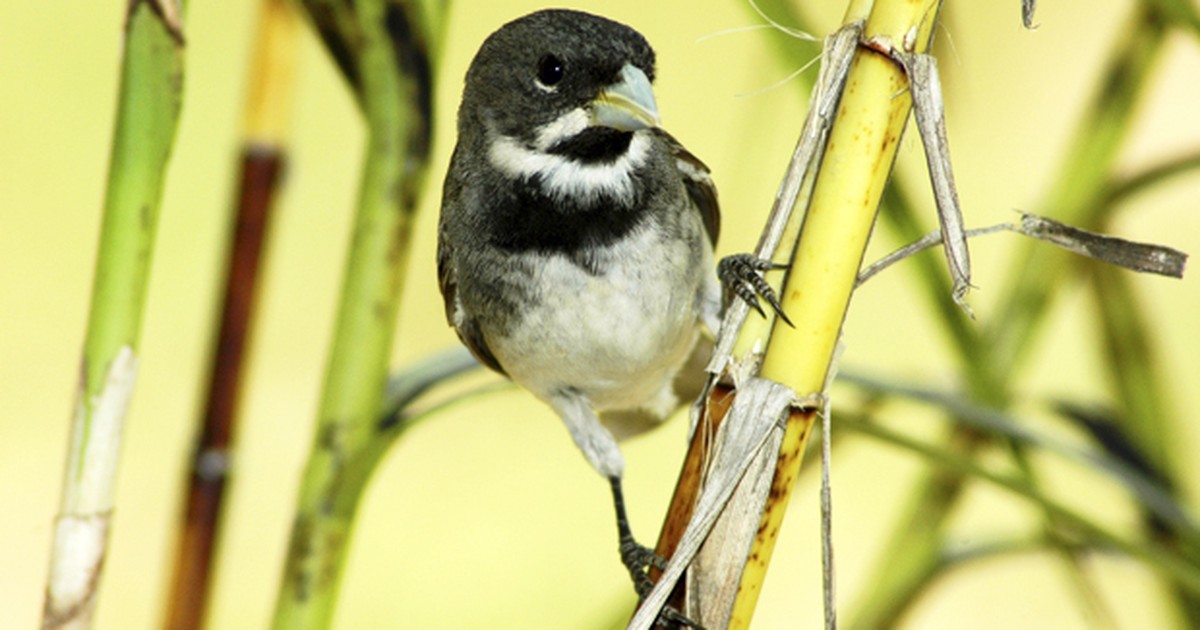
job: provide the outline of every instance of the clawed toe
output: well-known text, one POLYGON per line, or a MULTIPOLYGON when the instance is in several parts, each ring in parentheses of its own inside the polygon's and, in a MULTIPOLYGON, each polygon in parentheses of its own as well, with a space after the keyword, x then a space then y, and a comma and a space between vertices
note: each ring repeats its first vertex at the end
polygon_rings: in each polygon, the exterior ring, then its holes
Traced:
MULTIPOLYGON (((663 571, 666 567, 666 560, 649 548, 639 544, 630 537, 621 541, 620 549, 622 561, 630 573, 639 601, 645 600, 655 585, 648 573, 650 566, 663 571)), ((703 626, 685 616, 682 612, 668 604, 659 611, 655 626, 669 629, 685 627, 703 630, 703 626)))
POLYGON ((788 267, 766 259, 759 258, 751 254, 744 253, 727 256, 718 263, 718 276, 725 287, 765 318, 766 314, 759 301, 760 297, 767 302, 783 321, 792 326, 793 324, 784 312, 775 292, 762 276, 762 272, 788 267))
POLYGON ((654 584, 648 573, 649 568, 653 567, 662 570, 666 568, 666 561, 652 550, 635 542, 631 537, 621 541, 620 550, 622 562, 629 572, 639 599, 644 599, 652 589, 654 584))

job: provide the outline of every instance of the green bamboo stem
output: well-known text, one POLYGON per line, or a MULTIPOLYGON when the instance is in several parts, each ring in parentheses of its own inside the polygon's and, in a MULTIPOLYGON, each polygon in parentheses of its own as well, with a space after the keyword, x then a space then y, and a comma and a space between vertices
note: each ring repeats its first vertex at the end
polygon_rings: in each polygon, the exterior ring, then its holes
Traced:
POLYGON ((43 628, 89 628, 98 594, 114 500, 114 485, 123 425, 137 372, 137 350, 165 173, 180 112, 183 65, 182 6, 166 0, 159 6, 136 0, 129 5, 115 127, 88 326, 58 518, 56 522, 43 617, 43 628))
MULTIPOLYGON (((1101 87, 1083 116, 1047 205, 1058 220, 1087 227, 1093 220, 1088 216, 1106 190, 1115 156, 1128 132, 1133 111, 1164 37, 1165 27, 1154 10, 1143 6, 1132 21, 1126 38, 1115 51, 1100 83, 1101 87)), ((851 627, 872 628, 894 627, 927 582, 931 566, 937 564, 943 525, 961 494, 965 480, 959 472, 939 468, 927 472, 918 482, 900 520, 877 562, 876 574, 865 582, 871 585, 866 597, 855 608, 851 627)), ((1030 345, 1070 262, 1065 252, 1031 243, 1021 248, 998 314, 984 336, 985 342, 973 347, 966 384, 975 401, 1001 409, 1009 401, 1009 376, 1030 345)), ((956 428, 944 449, 970 456, 982 442, 973 430, 956 428)))
POLYGON ((282 585, 276 605, 274 627, 279 629, 326 628, 332 620, 357 505, 374 465, 361 465, 362 454, 374 451, 371 447, 386 386, 388 363, 406 268, 417 194, 424 179, 429 147, 431 85, 425 19, 414 2, 362 0, 348 5, 315 0, 305 5, 356 93, 367 124, 368 138, 355 227, 349 252, 314 444, 304 475, 282 585))
MULTIPOLYGON (((933 255, 922 255, 912 263, 919 267, 918 277, 929 301, 936 306, 942 323, 950 335, 964 370, 966 385, 976 399, 1001 402, 997 394, 1002 392, 993 385, 997 380, 987 361, 981 361, 983 340, 977 328, 963 317, 960 309, 951 299, 950 287, 941 260, 933 255)), ((906 541, 905 554, 886 561, 896 582, 917 585, 930 582, 940 571, 933 562, 938 548, 930 538, 927 545, 914 545, 912 536, 897 536, 906 541), (904 562, 912 562, 912 571, 906 571, 904 562)), ((918 219, 902 182, 893 179, 885 193, 883 217, 886 225, 904 241, 913 241, 923 235, 925 228, 918 219)), ((1183 156, 1109 189, 1107 202, 1110 207, 1123 197, 1165 178, 1194 167, 1196 156, 1183 156)), ((931 490, 949 508, 961 489, 963 480, 953 471, 932 472, 928 483, 931 490)), ((1155 2, 1181 26, 1193 27, 1194 10, 1184 3, 1155 2), (1191 14, 1186 16, 1179 11, 1181 7, 1191 14), (1172 11, 1164 5, 1177 4, 1172 11)), ((792 59, 798 47, 807 44, 773 29, 768 35, 782 56, 792 59)), ((787 24, 799 23, 789 4, 769 1, 759 4, 770 15, 787 24)), ((961 427, 951 439, 960 448, 974 450, 984 438, 969 428, 961 427)), ((918 513, 930 517, 912 530, 934 532, 930 525, 939 523, 942 517, 921 508, 918 513)), ((1060 537, 1049 534, 1047 540, 1058 541, 1060 551, 1067 549, 1060 537)), ((797 83, 805 83, 806 75, 801 75, 797 83)), ((1158 426, 1153 421, 1142 424, 1158 426)))

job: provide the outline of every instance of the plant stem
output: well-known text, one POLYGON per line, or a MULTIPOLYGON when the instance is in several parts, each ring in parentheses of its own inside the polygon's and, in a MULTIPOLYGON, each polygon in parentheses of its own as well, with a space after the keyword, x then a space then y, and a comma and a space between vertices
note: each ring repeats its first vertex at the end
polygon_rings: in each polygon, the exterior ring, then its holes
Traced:
MULTIPOLYGON (((1054 191, 1049 196, 1050 214, 1065 222, 1088 227, 1098 200, 1104 195, 1118 149, 1127 134, 1132 113, 1163 40, 1165 27, 1154 10, 1141 6, 1122 44, 1113 53, 1098 90, 1077 129, 1054 191)), ((961 494, 965 481, 960 472, 934 468, 919 479, 897 526, 877 561, 875 577, 868 578, 868 596, 857 605, 851 627, 888 628, 899 622, 925 584, 938 557, 944 523, 961 494)), ((1009 376, 1030 345, 1057 288, 1061 286, 1065 270, 1072 269, 1067 253, 1030 242, 1021 248, 999 311, 980 343, 959 351, 966 360, 967 386, 973 399, 986 406, 1002 409, 1009 403, 1009 376)), ((970 457, 984 441, 970 428, 956 428, 944 448, 970 457)))
POLYGON ((358 458, 371 447, 386 384, 388 363, 405 272, 416 199, 426 170, 431 128, 431 80, 424 18, 415 2, 368 0, 343 5, 315 0, 305 5, 355 89, 369 130, 356 222, 348 259, 313 447, 304 475, 273 627, 280 629, 326 628, 332 619, 357 505, 374 464, 364 466, 358 458))
MULTIPOLYGON (((1100 322, 1100 342, 1105 354, 1105 365, 1115 396, 1121 431, 1140 447, 1139 452, 1153 469, 1148 471, 1171 490, 1179 486, 1169 459, 1157 459, 1145 450, 1147 445, 1162 444, 1177 424, 1176 415, 1163 385, 1164 377, 1150 334, 1149 323, 1127 279, 1121 271, 1097 265, 1091 271, 1091 293, 1097 304, 1100 322)), ((1196 539, 1143 509, 1143 529, 1148 537, 1170 548, 1175 554, 1196 566, 1200 566, 1200 549, 1193 543, 1196 539)), ((1171 583, 1175 606, 1184 627, 1200 627, 1200 594, 1177 583, 1171 583)))
POLYGON ((178 541, 165 625, 174 630, 196 630, 202 627, 218 529, 218 520, 230 471, 229 464, 246 346, 251 328, 260 258, 269 225, 273 198, 285 165, 283 142, 290 104, 291 81, 297 25, 293 9, 280 0, 266 0, 261 4, 256 49, 251 69, 236 221, 229 258, 221 316, 210 372, 203 423, 193 457, 182 532, 178 541))
POLYGON ((56 522, 43 617, 43 628, 89 628, 98 595, 101 569, 105 558, 109 525, 114 506, 114 480, 120 452, 122 429, 136 376, 139 338, 166 166, 174 139, 180 109, 183 66, 182 5, 166 0, 159 6, 136 0, 128 8, 120 87, 99 248, 88 325, 59 514, 56 522))
MULTIPOLYGON (((775 323, 763 359, 761 376, 787 386, 799 396, 824 393, 842 326, 879 205, 911 107, 905 74, 894 60, 869 47, 860 45, 854 53, 837 113, 825 143, 823 155, 792 256, 780 299, 794 326, 775 323)), ((811 408, 790 413, 765 507, 745 561, 726 628, 748 628, 761 588, 815 414, 811 408)), ((861 37, 909 53, 923 53, 927 48, 940 6, 940 0, 916 2, 850 2, 843 23, 866 22, 861 37)), ((699 621, 725 627, 725 618, 699 621)))

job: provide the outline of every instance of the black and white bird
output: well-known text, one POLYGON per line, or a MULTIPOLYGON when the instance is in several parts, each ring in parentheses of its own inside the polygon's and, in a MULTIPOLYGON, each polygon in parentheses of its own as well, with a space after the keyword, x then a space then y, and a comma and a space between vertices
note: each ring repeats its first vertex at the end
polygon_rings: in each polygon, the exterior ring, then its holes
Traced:
POLYGON ((621 417, 620 433, 653 425, 679 406, 673 383, 704 332, 715 333, 722 304, 722 288, 714 269, 714 247, 720 227, 716 193, 707 168, 661 128, 651 85, 655 71, 655 52, 638 32, 618 22, 576 11, 546 9, 510 22, 487 38, 468 69, 458 120, 458 140, 445 181, 439 229, 438 268, 447 317, 462 341, 483 364, 507 376, 554 409, 591 465, 610 481, 617 512, 621 554, 642 596, 648 587, 647 564, 655 561, 653 553, 634 542, 624 511, 620 485, 625 461, 605 419, 621 417))

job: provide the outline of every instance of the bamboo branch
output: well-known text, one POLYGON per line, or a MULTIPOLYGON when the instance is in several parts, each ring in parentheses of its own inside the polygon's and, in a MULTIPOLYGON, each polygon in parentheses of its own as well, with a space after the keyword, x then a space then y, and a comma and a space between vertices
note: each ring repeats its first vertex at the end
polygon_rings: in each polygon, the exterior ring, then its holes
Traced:
POLYGON ((274 628, 326 628, 332 619, 356 510, 373 465, 357 464, 363 453, 371 452, 385 389, 389 356, 407 263, 416 198, 426 170, 430 142, 432 84, 428 44, 432 38, 419 2, 364 0, 351 3, 310 0, 304 5, 356 94, 367 124, 368 138, 356 220, 318 418, 315 440, 305 472, 282 585, 276 605, 274 628))
POLYGON ((122 429, 136 377, 138 345, 164 178, 175 135, 181 103, 183 63, 182 5, 170 0, 162 0, 157 4, 134 0, 128 8, 118 104, 90 312, 59 513, 56 521, 42 622, 43 628, 89 628, 96 603, 114 504, 114 480, 120 452, 122 429))
MULTIPOLYGON (((680 606, 685 592, 674 592, 675 582, 699 551, 701 545, 716 525, 715 512, 708 516, 704 512, 723 509, 737 484, 748 490, 736 492, 748 503, 739 507, 743 513, 757 514, 762 511, 763 491, 773 468, 762 459, 778 451, 782 436, 767 436, 781 411, 772 405, 743 406, 743 413, 756 414, 735 426, 757 426, 761 432, 745 433, 739 448, 715 450, 734 454, 725 465, 738 462, 736 471, 721 470, 716 464, 710 445, 732 438, 723 421, 733 401, 733 387, 720 381, 727 371, 751 375, 757 368, 769 329, 765 320, 747 319, 748 305, 736 300, 727 308, 708 371, 710 375, 708 390, 695 414, 693 438, 655 551, 671 560, 652 593, 646 597, 631 623, 631 627, 647 627, 670 592, 675 606, 680 606), (758 422, 762 413, 776 413, 764 423, 758 422), (743 480, 743 472, 751 467, 757 472, 743 480)), ((802 220, 802 211, 808 202, 817 167, 862 30, 862 22, 851 22, 825 40, 821 69, 808 115, 755 252, 757 258, 774 259, 780 244, 786 240, 794 242, 802 220)), ((729 580, 717 580, 719 593, 707 593, 701 597, 688 594, 688 599, 709 606, 709 614, 723 615, 736 593, 718 586, 729 580)), ((721 549, 726 535, 744 538, 745 530, 728 524, 721 526, 712 547, 721 549)), ((738 575, 725 568, 717 568, 726 575, 738 575)), ((734 542, 744 548, 748 541, 734 542)))
MULTIPOLYGON (((963 231, 964 237, 973 238, 1005 231, 1016 233, 1049 243, 1082 256, 1134 271, 1177 278, 1182 278, 1188 257, 1186 253, 1161 245, 1133 241, 1087 231, 1029 213, 1022 213, 1021 223, 1006 223, 963 231)), ((861 285, 885 269, 919 252, 944 244, 944 233, 940 230, 930 233, 874 262, 860 272, 856 284, 861 285)))

